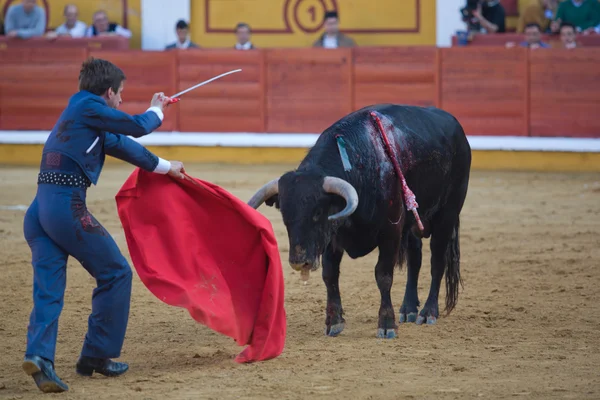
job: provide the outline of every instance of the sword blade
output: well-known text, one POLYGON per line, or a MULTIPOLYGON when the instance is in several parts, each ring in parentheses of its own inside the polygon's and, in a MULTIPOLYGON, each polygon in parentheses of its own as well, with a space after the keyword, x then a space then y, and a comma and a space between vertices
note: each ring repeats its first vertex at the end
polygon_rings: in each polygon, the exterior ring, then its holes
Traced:
POLYGON ((222 74, 205 81, 193 86, 178 93, 172 96, 169 97, 171 98, 176 98, 186 93, 204 85, 227 75, 238 72, 242 71, 242 69, 236 69, 238 70, 233 70, 222 74))

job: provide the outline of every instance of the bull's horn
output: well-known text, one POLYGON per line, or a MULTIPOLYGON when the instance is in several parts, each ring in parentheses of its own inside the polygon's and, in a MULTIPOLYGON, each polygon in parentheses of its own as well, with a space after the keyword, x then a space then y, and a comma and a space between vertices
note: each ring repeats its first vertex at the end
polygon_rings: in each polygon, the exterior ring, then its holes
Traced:
POLYGON ((354 187, 346 181, 336 177, 331 177, 327 176, 324 180, 323 188, 325 192, 338 195, 344 198, 346 202, 346 207, 338 213, 328 217, 329 220, 336 220, 351 215, 356 209, 358 205, 358 195, 354 187))
POLYGON ((278 185, 279 177, 269 182, 259 189, 249 201, 248 200, 248 205, 256 209, 262 205, 266 200, 275 195, 278 194, 278 189, 279 191, 278 185))

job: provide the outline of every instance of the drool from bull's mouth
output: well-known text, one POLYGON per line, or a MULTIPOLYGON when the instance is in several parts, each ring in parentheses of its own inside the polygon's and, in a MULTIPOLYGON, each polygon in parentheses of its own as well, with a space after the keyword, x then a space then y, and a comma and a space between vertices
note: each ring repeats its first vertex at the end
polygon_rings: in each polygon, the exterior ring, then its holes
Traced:
POLYGON ((302 269, 301 274, 301 278, 303 282, 304 285, 306 285, 308 280, 309 280, 310 276, 310 269, 302 269))

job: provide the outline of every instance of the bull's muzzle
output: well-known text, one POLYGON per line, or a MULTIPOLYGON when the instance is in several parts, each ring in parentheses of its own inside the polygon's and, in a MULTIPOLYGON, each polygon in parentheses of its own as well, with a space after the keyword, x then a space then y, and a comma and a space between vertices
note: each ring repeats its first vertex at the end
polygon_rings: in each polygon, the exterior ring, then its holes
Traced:
POLYGON ((314 262, 316 261, 310 257, 310 253, 305 248, 300 245, 295 245, 291 250, 289 259, 289 263, 292 268, 296 271, 301 273, 302 279, 306 285, 309 278, 311 271, 315 271, 318 265, 314 262))
POLYGON ((309 263, 307 261, 307 253, 306 249, 299 245, 295 245, 291 250, 289 256, 289 262, 291 267, 296 271, 300 271, 304 268, 306 268, 309 263))
POLYGON ((311 270, 313 269, 313 264, 307 263, 302 263, 296 264, 290 263, 290 266, 296 271, 301 272, 301 277, 304 282, 305 285, 309 279, 311 270))
POLYGON ((305 270, 312 270, 312 264, 308 263, 290 263, 291 268, 298 272, 305 270))

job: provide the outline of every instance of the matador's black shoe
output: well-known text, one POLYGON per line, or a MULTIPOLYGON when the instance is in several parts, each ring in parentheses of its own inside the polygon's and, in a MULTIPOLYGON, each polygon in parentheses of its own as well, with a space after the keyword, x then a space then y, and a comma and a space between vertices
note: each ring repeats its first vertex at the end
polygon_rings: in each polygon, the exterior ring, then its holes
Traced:
POLYGON ((115 377, 123 374, 130 368, 126 363, 116 362, 109 359, 105 359, 86 357, 82 356, 78 361, 76 367, 76 371, 79 375, 86 376, 92 376, 94 372, 95 372, 108 377, 115 377))
POLYGON ((39 356, 30 356, 25 358, 22 367, 25 372, 32 377, 40 390, 45 393, 56 393, 68 391, 68 387, 56 374, 54 368, 53 363, 39 356))

